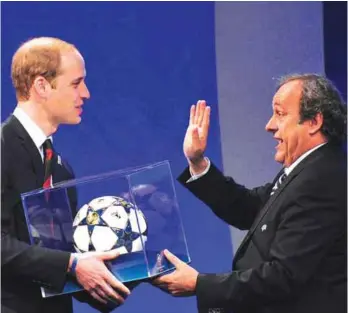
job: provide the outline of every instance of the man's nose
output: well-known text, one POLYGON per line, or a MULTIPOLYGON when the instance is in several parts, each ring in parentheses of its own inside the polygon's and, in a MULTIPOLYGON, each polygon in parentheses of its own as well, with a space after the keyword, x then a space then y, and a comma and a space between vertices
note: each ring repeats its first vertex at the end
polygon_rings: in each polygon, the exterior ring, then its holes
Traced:
POLYGON ((88 99, 90 98, 90 93, 85 83, 83 82, 81 93, 80 92, 81 98, 88 99))
POLYGON ((277 130, 277 127, 273 117, 273 115, 268 122, 265 127, 265 130, 269 132, 273 132, 277 130))

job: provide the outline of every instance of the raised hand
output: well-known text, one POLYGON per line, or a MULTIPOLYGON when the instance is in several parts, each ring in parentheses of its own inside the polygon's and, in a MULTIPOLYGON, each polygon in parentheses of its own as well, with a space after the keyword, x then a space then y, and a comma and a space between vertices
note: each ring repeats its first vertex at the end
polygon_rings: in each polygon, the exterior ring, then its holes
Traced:
POLYGON ((77 280, 90 295, 97 300, 103 303, 106 303, 110 300, 122 304, 130 293, 129 289, 118 280, 114 276, 108 269, 104 263, 105 261, 112 260, 118 257, 119 253, 114 250, 104 252, 90 252, 78 255, 78 260, 76 268, 76 276, 77 280))
POLYGON ((207 143, 210 120, 210 107, 206 105, 206 100, 199 100, 196 105, 191 105, 189 124, 186 133, 184 141, 183 148, 184 154, 188 160, 190 165, 193 169, 198 170, 202 165, 204 168, 204 153, 206 149, 207 143))

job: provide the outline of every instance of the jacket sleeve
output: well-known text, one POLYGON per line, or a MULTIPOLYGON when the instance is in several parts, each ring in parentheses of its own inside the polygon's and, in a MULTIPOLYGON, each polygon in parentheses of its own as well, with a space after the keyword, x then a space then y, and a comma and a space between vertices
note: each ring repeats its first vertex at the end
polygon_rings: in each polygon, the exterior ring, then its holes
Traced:
POLYGON ((346 183, 328 185, 325 178, 318 175, 313 175, 305 179, 292 190, 294 196, 289 201, 287 206, 281 211, 280 222, 270 249, 269 256, 267 260, 252 268, 219 275, 215 274, 200 274, 197 283, 197 299, 199 308, 224 307, 231 309, 243 307, 249 303, 256 305, 268 303, 290 298, 298 288, 306 284, 318 270, 322 261, 329 250, 337 243, 345 242, 346 234, 346 205, 344 205, 347 194, 346 183))
MULTIPOLYGON (((3 153, 1 159, 1 264, 2 274, 9 277, 16 277, 20 276, 21 278, 36 282, 43 286, 53 288, 57 290, 61 290, 65 282, 70 253, 61 251, 52 250, 37 246, 32 246, 16 238, 13 232, 15 225, 13 210, 17 210, 21 208, 19 196, 11 186, 11 178, 10 174, 11 168, 11 163, 9 159, 10 153, 3 153)), ((5 148, 4 142, 2 137, 2 152, 5 148)))
POLYGON ((232 225, 240 229, 245 230, 250 228, 258 212, 269 197, 269 194, 271 190, 271 184, 270 184, 250 190, 241 185, 237 184, 231 177, 224 176, 216 167, 212 162, 211 166, 207 174, 198 179, 188 183, 188 180, 191 176, 188 168, 178 177, 178 181, 198 198, 211 208, 216 215, 230 225, 232 225))
MULTIPOLYGON (((114 310, 120 306, 120 304, 115 302, 109 301, 109 302, 105 304, 101 303, 88 294, 89 293, 85 291, 81 291, 73 294, 73 297, 77 300, 82 303, 85 303, 102 313, 108 313, 114 310)), ((136 287, 142 282, 146 281, 147 280, 144 280, 140 281, 136 281, 124 283, 131 291, 136 287)))

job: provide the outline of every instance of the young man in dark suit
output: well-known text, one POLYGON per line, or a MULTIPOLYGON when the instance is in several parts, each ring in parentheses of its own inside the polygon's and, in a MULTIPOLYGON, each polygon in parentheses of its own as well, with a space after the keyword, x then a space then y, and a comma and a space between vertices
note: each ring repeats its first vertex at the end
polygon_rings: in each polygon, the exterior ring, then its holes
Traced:
MULTIPOLYGON (((63 251, 51 250, 35 245, 29 245, 29 235, 19 194, 73 178, 73 174, 69 166, 55 152, 51 161, 51 173, 47 176, 45 170, 48 161, 49 149, 52 153, 52 136, 57 130, 60 124, 77 124, 81 122, 83 102, 90 97, 85 81, 86 71, 83 57, 74 45, 58 39, 42 37, 30 40, 22 45, 15 53, 12 62, 12 78, 18 102, 13 114, 3 123, 1 136, 2 146, 1 171, 2 180, 1 187, 1 266, 2 272, 1 295, 1 311, 17 313, 39 313, 72 312, 72 300, 70 295, 43 299, 39 290, 42 286, 59 290, 63 288, 65 281, 73 276, 89 294, 77 295, 82 300, 90 303, 103 310, 107 300, 112 299, 118 303, 123 303, 124 299, 129 293, 129 289, 116 279, 106 267, 104 261, 116 258, 118 254, 114 251, 102 253, 91 252, 83 256, 63 251)), ((76 203, 76 196, 71 189, 70 200, 76 203)))
POLYGON ((231 225, 244 230, 249 230, 234 257, 232 272, 224 274, 200 274, 167 251, 166 256, 177 268, 175 272, 158 279, 153 283, 175 295, 196 295, 200 313, 238 313, 347 313, 346 264, 347 162, 346 153, 342 147, 346 140, 346 107, 338 92, 331 82, 324 77, 312 74, 287 76, 281 83, 273 99, 273 114, 265 129, 272 133, 277 142, 275 160, 283 165, 283 169, 271 184, 250 190, 236 183, 232 178, 224 176, 204 155, 208 134, 210 109, 203 100, 191 108, 190 122, 184 142, 184 152, 190 165, 179 178, 180 182, 211 208, 216 215, 231 225))

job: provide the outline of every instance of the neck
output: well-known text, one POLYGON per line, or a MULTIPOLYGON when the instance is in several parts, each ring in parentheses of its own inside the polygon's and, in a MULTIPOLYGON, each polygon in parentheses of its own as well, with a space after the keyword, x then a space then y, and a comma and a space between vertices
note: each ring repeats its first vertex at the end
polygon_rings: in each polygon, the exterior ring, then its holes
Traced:
POLYGON ((324 135, 320 134, 318 134, 318 136, 307 141, 305 146, 302 146, 302 150, 297 152, 290 160, 286 160, 283 164, 284 168, 288 168, 293 164, 306 153, 311 150, 318 146, 327 142, 327 140, 324 135))
POLYGON ((52 122, 47 113, 42 107, 41 103, 37 103, 29 100, 27 101, 19 101, 17 105, 33 120, 38 127, 40 127, 47 137, 51 136, 53 134, 57 131, 58 126, 57 124, 52 122))
POLYGON ((316 137, 313 138, 307 147, 306 151, 308 151, 318 146, 319 145, 326 143, 327 141, 326 137, 321 133, 318 133, 316 137))

